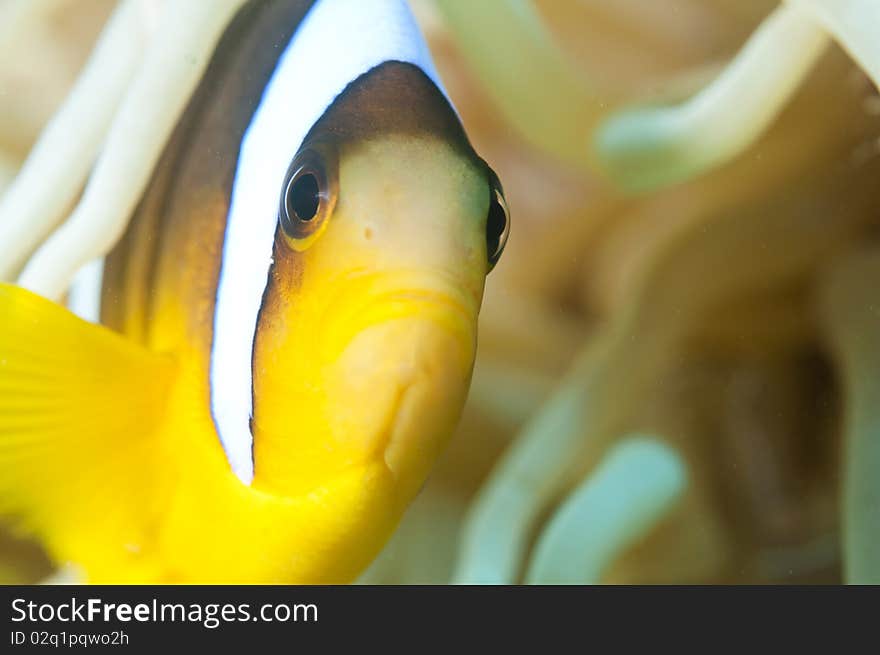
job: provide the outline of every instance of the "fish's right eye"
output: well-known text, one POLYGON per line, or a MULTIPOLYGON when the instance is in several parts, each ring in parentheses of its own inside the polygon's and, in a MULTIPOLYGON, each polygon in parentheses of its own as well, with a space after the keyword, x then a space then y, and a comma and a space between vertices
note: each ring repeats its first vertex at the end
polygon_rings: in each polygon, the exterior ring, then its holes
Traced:
POLYGON ((505 248, 509 234, 510 226, 510 216, 508 206, 500 182, 493 172, 490 181, 490 201, 486 224, 486 246, 489 272, 495 267, 505 248))
POLYGON ((335 207, 337 191, 335 160, 329 153, 320 152, 316 149, 306 148, 295 157, 286 181, 279 208, 279 222, 289 244, 296 250, 301 251, 308 247, 317 237, 335 207))

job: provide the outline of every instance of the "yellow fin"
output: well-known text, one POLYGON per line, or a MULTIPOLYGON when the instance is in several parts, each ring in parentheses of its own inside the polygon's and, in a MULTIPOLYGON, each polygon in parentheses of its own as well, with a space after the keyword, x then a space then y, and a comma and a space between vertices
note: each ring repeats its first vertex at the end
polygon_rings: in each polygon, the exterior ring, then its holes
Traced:
POLYGON ((90 571, 122 564, 131 567, 149 538, 159 501, 155 478, 163 463, 156 433, 163 414, 174 368, 171 358, 150 352, 102 326, 83 321, 59 305, 17 286, 0 283, 0 516, 18 528, 40 538, 56 562, 72 561, 90 571))

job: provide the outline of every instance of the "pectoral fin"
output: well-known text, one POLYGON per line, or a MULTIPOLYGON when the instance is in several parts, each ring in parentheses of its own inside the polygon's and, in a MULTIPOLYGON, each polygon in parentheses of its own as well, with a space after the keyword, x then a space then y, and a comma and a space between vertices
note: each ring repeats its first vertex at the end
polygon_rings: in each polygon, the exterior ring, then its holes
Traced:
POLYGON ((61 562, 71 561, 88 569, 108 565, 120 558, 135 558, 148 535, 157 504, 155 477, 163 462, 156 438, 174 371, 172 359, 149 351, 102 326, 83 321, 59 305, 19 287, 0 283, 0 518, 41 539, 52 557, 61 562))

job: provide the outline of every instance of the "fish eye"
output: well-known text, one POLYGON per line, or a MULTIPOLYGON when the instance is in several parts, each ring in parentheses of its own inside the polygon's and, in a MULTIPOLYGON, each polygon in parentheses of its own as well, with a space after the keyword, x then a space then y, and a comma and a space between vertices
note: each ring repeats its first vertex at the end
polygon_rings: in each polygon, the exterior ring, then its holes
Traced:
POLYGON ((314 241, 327 218, 331 215, 336 202, 337 188, 335 161, 329 154, 310 147, 302 150, 293 160, 285 183, 279 209, 279 221, 282 229, 292 247, 297 250, 303 250, 314 241))
POLYGON ((300 221, 310 221, 316 216, 320 205, 320 189, 315 174, 310 171, 306 171, 291 181, 286 198, 287 217, 294 217, 300 221))
POLYGON ((510 227, 510 220, 509 209, 500 182, 493 173, 490 188, 490 202, 486 225, 486 242, 488 262, 490 271, 494 268, 501 256, 507 243, 510 227))

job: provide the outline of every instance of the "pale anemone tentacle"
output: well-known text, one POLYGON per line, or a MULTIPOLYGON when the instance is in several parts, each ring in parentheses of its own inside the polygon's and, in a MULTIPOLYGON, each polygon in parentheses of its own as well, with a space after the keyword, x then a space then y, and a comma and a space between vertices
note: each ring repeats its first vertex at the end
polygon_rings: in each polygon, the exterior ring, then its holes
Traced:
POLYGON ((632 436, 618 442, 588 477, 575 489, 556 511, 539 537, 525 581, 531 584, 597 584, 603 573, 625 548, 646 534, 664 518, 685 490, 687 479, 685 466, 680 456, 669 446, 652 437, 632 436))
POLYGON ((104 259, 100 258, 91 261, 82 267, 77 273, 71 285, 67 300, 67 306, 74 313, 85 320, 95 323, 100 323, 101 294, 104 265, 104 259))
POLYGON ((204 71, 216 44, 225 28, 244 0, 201 0, 165 5, 160 24, 142 67, 127 93, 114 119, 105 144, 82 198, 70 217, 31 258, 18 280, 21 285, 55 300, 62 294, 80 267, 90 260, 107 253, 122 233, 178 118, 204 71))
POLYGON ((880 30, 880 4, 875 0, 784 0, 791 5, 799 8, 809 14, 831 34, 840 45, 860 66, 878 88, 880 88, 880 39, 877 34, 880 30))
MULTIPOLYGON (((634 301, 620 311, 604 333, 593 337, 576 358, 569 374, 521 431, 500 459, 469 508, 463 526, 454 580, 458 584, 510 584, 516 581, 527 552, 531 531, 547 507, 581 470, 582 462, 590 461, 604 449, 612 437, 613 425, 642 394, 646 385, 676 357, 676 345, 689 312, 683 311, 666 321, 660 321, 656 313, 663 302, 656 284, 648 284, 638 290, 634 301)), ((688 300, 698 305, 702 297, 691 296, 688 300)))
MULTIPOLYGON (((464 521, 455 580, 461 583, 515 583, 536 525, 549 506, 580 476, 594 467, 614 437, 627 431, 625 423, 672 363, 682 356, 682 338, 704 312, 724 298, 741 298, 751 290, 765 289, 766 279, 797 279, 832 244, 839 241, 862 216, 863 200, 855 196, 834 221, 804 220, 803 211, 780 211, 780 203, 814 202, 852 171, 816 176, 824 168, 814 163, 826 147, 817 141, 782 162, 778 155, 791 150, 788 137, 766 143, 767 161, 777 162, 745 185, 720 185, 712 195, 695 195, 685 206, 673 204, 675 221, 657 222, 655 208, 634 224, 653 225, 656 230, 634 270, 617 275, 628 280, 626 288, 617 286, 615 296, 628 300, 613 311, 607 324, 591 337, 566 378, 508 448, 476 496, 464 521), (791 189, 780 196, 771 191, 802 178, 814 180, 809 192, 791 189), (732 216, 729 208, 742 204, 750 207, 754 220, 747 223, 732 216), (732 263, 744 261, 751 263, 745 270, 732 263), (799 230, 799 239, 789 240, 793 229, 799 230)), ((799 126, 793 123, 784 128, 796 132, 799 126)))
POLYGON ((608 108, 619 100, 612 89, 598 89, 576 71, 555 43, 529 0, 507 0, 495 3, 468 2, 464 0, 435 0, 460 48, 511 125, 535 145, 577 167, 600 169, 629 191, 641 192, 680 182, 718 166, 743 152, 766 131, 825 51, 833 36, 876 83, 880 86, 880 42, 875 35, 880 23, 880 5, 873 0, 785 0, 759 27, 730 65, 708 86, 678 107, 629 107, 607 114, 608 108))
POLYGON ((781 6, 768 17, 730 64, 711 84, 684 104, 674 107, 626 109, 612 115, 599 126, 594 137, 594 146, 603 168, 625 187, 634 191, 644 191, 684 180, 725 162, 750 146, 770 125, 824 52, 831 39, 809 14, 796 7, 781 6))
POLYGON ((461 584, 514 584, 527 548, 528 531, 559 484, 558 478, 568 467, 582 437, 582 430, 587 422, 583 409, 583 388, 591 376, 587 374, 561 387, 527 425, 514 443, 508 447, 488 480, 470 506, 463 526, 453 583, 461 584))
POLYGON ((515 582, 527 551, 530 532, 549 503, 579 470, 584 451, 599 448, 607 441, 609 425, 620 413, 605 407, 615 404, 613 397, 626 385, 631 397, 638 397, 639 390, 675 351, 673 344, 679 325, 670 324, 657 329, 650 335, 638 335, 638 326, 646 323, 643 307, 636 303, 610 329, 606 336, 597 338, 597 348, 589 344, 580 355, 568 376, 509 446, 468 510, 462 533, 454 582, 468 584, 509 584, 515 582))
POLYGON ((12 181, 0 201, 0 280, 11 280, 33 251, 62 219, 79 194, 86 180, 119 104, 141 60, 147 36, 142 28, 143 0, 124 0, 110 18, 74 87, 61 107, 49 121, 18 174, 12 181))
POLYGON ((880 462, 880 303, 877 292, 880 281, 880 252, 876 250, 851 255, 835 265, 823 281, 820 297, 820 309, 841 376, 846 398, 843 457, 842 519, 844 580, 848 583, 865 584, 880 584, 880 477, 877 473, 880 462))
POLYGON ((586 169, 590 164, 589 135, 604 112, 609 99, 604 89, 600 95, 573 66, 546 29, 530 0, 496 0, 492 2, 475 2, 471 0, 434 0, 462 52, 496 102, 496 108, 521 134, 535 145, 580 168, 586 169))

